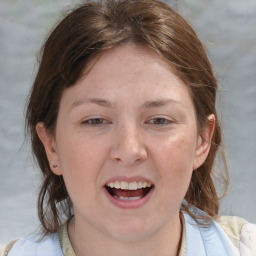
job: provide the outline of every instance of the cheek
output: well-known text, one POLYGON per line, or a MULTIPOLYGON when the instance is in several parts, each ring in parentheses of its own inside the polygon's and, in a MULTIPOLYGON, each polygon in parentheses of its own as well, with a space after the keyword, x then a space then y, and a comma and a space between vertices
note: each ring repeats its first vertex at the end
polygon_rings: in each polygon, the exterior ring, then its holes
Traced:
POLYGON ((74 140, 70 139, 70 142, 67 141, 66 145, 62 145, 61 158, 61 165, 63 178, 65 182, 67 190, 74 205, 78 205, 82 202, 91 203, 90 198, 96 198, 98 175, 100 168, 100 161, 96 159, 99 153, 96 148, 92 148, 85 144, 80 141, 80 143, 74 143, 74 140))
POLYGON ((61 137, 58 144, 59 152, 59 156, 63 169, 72 169, 74 168, 78 170, 81 169, 85 170, 90 169, 90 165, 95 164, 95 160, 102 155, 102 151, 104 151, 102 144, 96 142, 98 141, 90 138, 91 137, 86 137, 83 133, 75 132, 66 132, 65 135, 61 137))
POLYGON ((67 187, 73 187, 77 190, 81 189, 86 186, 86 187, 90 187, 95 184, 95 180, 101 167, 101 158, 103 158, 103 148, 98 145, 94 143, 89 142, 85 140, 82 140, 81 136, 73 136, 68 139, 64 140, 60 143, 60 149, 59 154, 60 164, 63 176, 67 187))
POLYGON ((190 180, 192 174, 195 151, 195 141, 190 139, 193 138, 184 134, 183 135, 167 138, 158 148, 155 155, 155 161, 157 164, 157 168, 159 173, 162 177, 163 182, 167 183, 171 186, 178 187, 182 187, 187 186, 190 180))

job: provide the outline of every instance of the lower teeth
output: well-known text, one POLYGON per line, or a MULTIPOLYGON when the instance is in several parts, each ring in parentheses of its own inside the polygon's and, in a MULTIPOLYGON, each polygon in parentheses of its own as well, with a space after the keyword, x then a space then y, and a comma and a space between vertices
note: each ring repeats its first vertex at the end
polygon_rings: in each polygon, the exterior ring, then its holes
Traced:
POLYGON ((126 201, 128 201, 137 200, 141 198, 140 196, 134 197, 121 197, 123 196, 118 197, 114 195, 115 198, 119 200, 126 201))

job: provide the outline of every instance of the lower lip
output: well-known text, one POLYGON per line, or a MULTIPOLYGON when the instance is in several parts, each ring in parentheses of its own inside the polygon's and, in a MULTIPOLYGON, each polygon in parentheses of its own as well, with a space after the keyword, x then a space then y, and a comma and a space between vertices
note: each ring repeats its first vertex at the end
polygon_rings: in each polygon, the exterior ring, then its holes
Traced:
POLYGON ((145 196, 141 198, 136 200, 126 201, 120 200, 114 197, 109 194, 106 188, 104 188, 104 191, 106 195, 113 204, 118 207, 124 209, 131 209, 138 208, 146 204, 147 202, 151 197, 153 193, 154 189, 154 186, 145 196))

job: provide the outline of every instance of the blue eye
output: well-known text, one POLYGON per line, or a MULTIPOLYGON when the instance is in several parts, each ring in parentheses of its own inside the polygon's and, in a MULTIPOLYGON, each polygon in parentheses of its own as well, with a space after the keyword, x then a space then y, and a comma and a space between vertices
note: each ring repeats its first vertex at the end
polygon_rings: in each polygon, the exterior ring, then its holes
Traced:
POLYGON ((108 121, 103 118, 92 118, 87 120, 86 120, 82 122, 82 125, 95 126, 99 126, 109 123, 108 121))
POLYGON ((172 121, 165 118, 160 117, 158 118, 154 118, 148 121, 147 123, 152 124, 156 126, 166 126, 171 124, 172 122, 172 121))

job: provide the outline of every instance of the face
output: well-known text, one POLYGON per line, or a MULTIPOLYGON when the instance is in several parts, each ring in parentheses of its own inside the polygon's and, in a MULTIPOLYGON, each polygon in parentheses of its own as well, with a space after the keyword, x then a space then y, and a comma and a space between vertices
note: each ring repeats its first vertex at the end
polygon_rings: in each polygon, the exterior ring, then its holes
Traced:
POLYGON ((51 165, 58 164, 58 168, 52 168, 56 175, 63 175, 68 191, 74 206, 75 220, 81 224, 104 234, 120 239, 134 239, 149 236, 169 225, 178 221, 179 208, 187 190, 193 171, 203 163, 209 150, 209 145, 197 133, 196 116, 192 100, 187 87, 171 70, 169 66, 158 56, 149 50, 129 44, 106 52, 90 66, 90 70, 73 86, 64 91, 60 104, 55 135, 49 135, 45 130, 43 124, 38 124, 37 129, 39 136, 43 142, 51 165))

